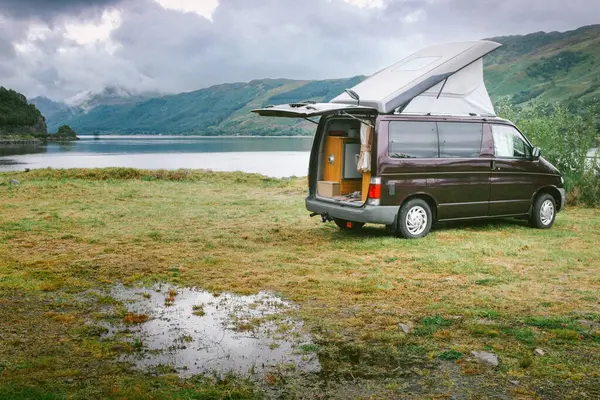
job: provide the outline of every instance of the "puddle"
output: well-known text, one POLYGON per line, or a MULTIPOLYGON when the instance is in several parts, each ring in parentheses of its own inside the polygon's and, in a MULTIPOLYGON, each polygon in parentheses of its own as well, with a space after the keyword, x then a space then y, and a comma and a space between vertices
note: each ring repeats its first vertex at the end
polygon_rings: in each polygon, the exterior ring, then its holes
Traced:
POLYGON ((240 296, 226 293, 216 296, 206 291, 162 285, 149 288, 129 288, 118 284, 109 294, 117 300, 122 301, 134 318, 148 317, 147 321, 143 323, 111 325, 107 336, 123 335, 139 349, 132 353, 123 356, 122 360, 131 362, 140 369, 166 368, 174 369, 181 375, 189 375, 211 373, 223 374, 233 372, 243 375, 262 374, 271 367, 292 364, 297 371, 316 372, 321 368, 315 352, 316 347, 302 330, 302 323, 286 317, 285 311, 295 308, 292 304, 266 292, 248 296, 240 296))

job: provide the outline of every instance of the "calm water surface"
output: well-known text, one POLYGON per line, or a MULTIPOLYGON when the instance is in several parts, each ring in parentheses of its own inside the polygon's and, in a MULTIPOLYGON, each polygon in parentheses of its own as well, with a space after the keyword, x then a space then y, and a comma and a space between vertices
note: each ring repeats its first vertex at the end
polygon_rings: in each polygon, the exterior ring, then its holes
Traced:
POLYGON ((238 171, 258 173, 274 177, 303 176, 307 174, 309 154, 313 139, 309 137, 222 137, 218 138, 169 136, 118 136, 82 136, 78 142, 52 143, 43 146, 27 145, 0 145, 0 171, 8 171, 41 168, 82 168, 127 167, 147 169, 177 169, 181 168, 204 169, 219 171, 238 171))

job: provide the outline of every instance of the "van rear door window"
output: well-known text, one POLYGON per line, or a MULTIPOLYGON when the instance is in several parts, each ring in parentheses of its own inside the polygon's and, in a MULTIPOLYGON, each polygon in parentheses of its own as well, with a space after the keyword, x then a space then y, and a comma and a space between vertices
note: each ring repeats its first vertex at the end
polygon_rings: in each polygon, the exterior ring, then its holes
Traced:
POLYGON ((483 134, 483 123, 445 122, 438 122, 438 128, 440 152, 440 158, 476 158, 480 156, 483 134))
POLYGON ((397 121, 392 121, 389 125, 389 156, 393 158, 438 158, 438 136, 435 122, 397 121))

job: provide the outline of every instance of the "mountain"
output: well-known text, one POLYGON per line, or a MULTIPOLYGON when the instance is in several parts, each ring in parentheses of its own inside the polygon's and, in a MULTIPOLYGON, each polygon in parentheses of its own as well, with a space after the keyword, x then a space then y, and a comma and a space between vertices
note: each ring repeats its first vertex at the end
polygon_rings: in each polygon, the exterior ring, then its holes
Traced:
POLYGON ((32 104, 48 119, 60 112, 68 110, 69 108, 66 104, 59 102, 54 101, 44 96, 40 96, 32 99, 29 99, 29 103, 32 104))
POLYGON ((307 100, 322 101, 329 101, 345 89, 354 86, 365 77, 355 77, 347 79, 316 81, 299 81, 283 79, 265 79, 242 83, 223 84, 191 92, 159 97, 138 101, 133 100, 117 103, 92 104, 88 99, 84 104, 91 105, 88 109, 79 105, 48 117, 50 130, 64 124, 68 124, 79 133, 157 133, 221 135, 227 134, 260 135, 289 135, 306 134, 309 122, 291 120, 283 121, 259 119, 249 113, 251 109, 269 104, 307 100))
POLYGON ((44 118, 36 106, 28 103, 25 96, 15 91, 0 87, 0 135, 47 134, 47 126, 44 118))
POLYGON ((507 95, 515 105, 534 101, 572 103, 576 101, 588 103, 600 98, 600 25, 590 25, 566 32, 539 32, 521 36, 506 36, 490 38, 504 45, 484 59, 486 87, 494 100, 507 95))
MULTIPOLYGON (((141 133, 231 135, 286 135, 311 134, 312 126, 309 122, 274 118, 260 118, 249 113, 251 109, 266 105, 296 102, 307 100, 327 101, 361 81, 364 75, 346 79, 307 81, 280 79, 265 79, 242 83, 223 84, 182 94, 148 98, 116 87, 108 88, 99 94, 85 92, 70 100, 71 107, 53 114, 45 114, 52 130, 67 123, 80 133, 141 133)), ((540 32, 524 35, 495 37, 490 39, 505 45, 484 59, 486 85, 494 102, 506 97, 515 104, 526 104, 532 102, 562 102, 574 107, 581 102, 588 103, 600 98, 600 25, 593 25, 566 32, 540 32)))

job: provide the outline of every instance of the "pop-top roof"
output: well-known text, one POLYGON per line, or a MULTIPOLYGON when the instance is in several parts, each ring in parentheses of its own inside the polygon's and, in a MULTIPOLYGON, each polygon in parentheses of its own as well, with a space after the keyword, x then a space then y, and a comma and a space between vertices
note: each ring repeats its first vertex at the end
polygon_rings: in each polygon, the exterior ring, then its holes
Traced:
MULTIPOLYGON (((499 47, 499 43, 488 41, 468 41, 435 45, 421 50, 385 69, 371 76, 351 89, 360 96, 360 105, 373 108, 382 113, 392 113, 397 109, 405 106, 413 99, 499 47)), ((330 101, 334 103, 351 104, 357 105, 357 101, 344 93, 330 101)), ((462 80, 483 80, 481 72, 474 70, 462 77, 462 80)))

